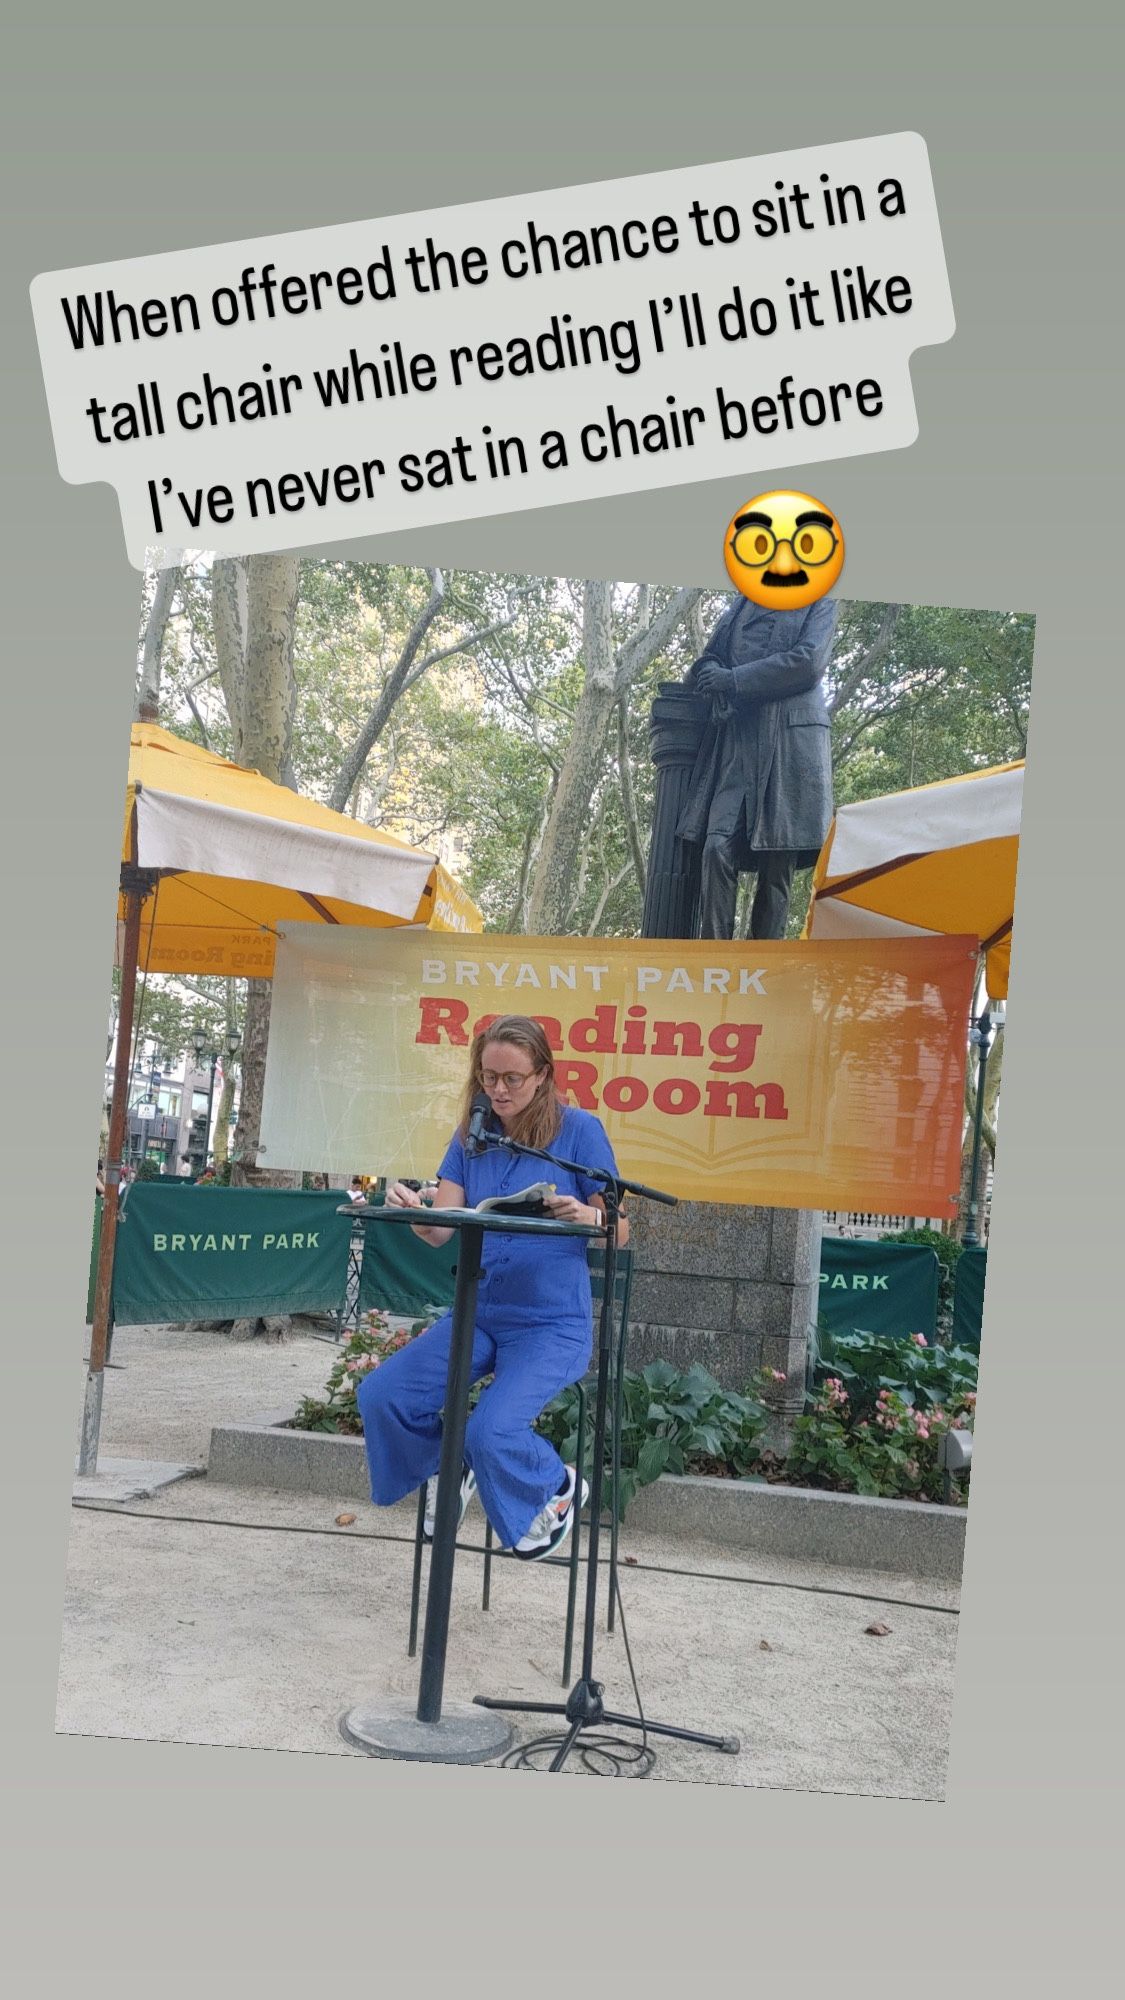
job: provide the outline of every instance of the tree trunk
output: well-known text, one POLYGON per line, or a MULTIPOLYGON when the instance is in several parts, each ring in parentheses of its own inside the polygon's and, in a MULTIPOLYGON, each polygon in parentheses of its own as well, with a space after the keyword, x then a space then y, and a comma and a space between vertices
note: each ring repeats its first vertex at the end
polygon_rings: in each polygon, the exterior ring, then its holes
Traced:
POLYGON ((290 758, 294 702, 293 649, 299 573, 299 557, 264 555, 251 558, 249 567, 243 731, 244 758, 269 779, 293 788, 290 758))
MULTIPOLYGON (((241 740, 241 759, 275 782, 292 784, 290 756, 293 709, 293 645, 299 574, 299 557, 263 555, 248 560, 246 647, 241 740)), ((300 1172, 257 1166, 272 986, 268 980, 247 981, 247 1008, 241 1056, 242 1085, 231 1183, 238 1185, 300 1186, 300 1172)))
POLYGON ((874 640, 856 660, 851 663, 829 700, 829 714, 834 719, 863 680, 869 676, 888 654, 903 608, 902 604, 890 603, 884 607, 879 630, 874 640))
POLYGON ((243 760, 243 724, 244 720, 248 581, 248 562, 244 559, 216 559, 211 567, 212 625, 219 678, 233 737, 232 750, 236 761, 243 760))
POLYGON ((617 703, 618 766, 621 795, 631 858, 642 900, 645 894, 646 878, 646 860, 640 837, 632 776, 628 739, 628 711, 626 698, 621 697, 617 703))
POLYGON ((585 680, 565 753, 536 871, 527 920, 531 935, 555 935, 565 928, 576 861, 589 835, 590 805, 603 762, 606 725, 615 705, 615 663, 611 631, 612 584, 599 581, 585 584, 583 628, 585 680))
POLYGON ((135 720, 155 722, 158 717, 163 644, 175 594, 180 580, 180 568, 173 565, 158 572, 155 581, 153 598, 146 624, 142 647, 140 672, 135 705, 135 720))
POLYGON ((411 629, 406 642, 371 712, 345 757, 329 800, 332 809, 342 813, 366 763, 411 675, 422 640, 441 608, 447 592, 441 570, 429 571, 431 589, 427 602, 411 629))
POLYGON ((592 799, 604 764, 606 727, 618 701, 623 699, 634 679, 667 644, 702 594, 697 588, 679 591, 655 618, 650 616, 647 594, 639 599, 640 623, 615 652, 612 628, 612 584, 591 580, 584 585, 583 641, 585 680, 565 752, 536 869, 528 916, 529 932, 540 935, 561 934, 567 925, 576 861, 589 837, 592 799))
MULTIPOLYGON (((986 1214, 984 1202, 989 1162, 995 1172, 996 1144, 995 1120, 1002 1075, 1004 1033, 1002 1027, 995 1036, 986 1061, 984 1085, 984 1111, 976 1188, 977 1237, 983 1243, 986 1239, 986 1214)), ((956 1235, 962 1237, 968 1225, 974 1191, 970 1185, 979 1065, 974 1051, 970 1056, 966 1074, 965 1108, 966 1114, 962 1150, 962 1167, 956 1235)))
POLYGON ((239 1113, 234 1140, 234 1160, 231 1179, 233 1185, 251 1186, 272 1185, 295 1186, 300 1184, 300 1172, 272 1172, 257 1165, 269 1028, 271 984, 268 980, 248 979, 247 984, 247 1002, 242 1044, 240 1053, 242 1082, 239 1113))
POLYGON ((224 1078, 215 1120, 213 1160, 216 1171, 226 1165, 229 1155, 229 1134, 230 1118, 234 1100, 235 1081, 233 1071, 224 1066, 224 1078))

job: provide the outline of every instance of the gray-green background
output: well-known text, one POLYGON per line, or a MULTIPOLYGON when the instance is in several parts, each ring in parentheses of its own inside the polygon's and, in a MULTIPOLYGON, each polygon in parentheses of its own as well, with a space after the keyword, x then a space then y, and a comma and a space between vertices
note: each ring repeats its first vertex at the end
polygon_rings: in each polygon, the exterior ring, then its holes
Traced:
MULTIPOLYGON (((13 1774, 1 1881, 19 1913, 20 1992, 309 1991, 356 1981, 550 1988, 660 1972, 669 1984, 780 1979, 798 1993, 908 1981, 912 1993, 1080 1979, 1109 1930, 1112 1738, 1119 1737, 1119 1344, 1113 1326, 1119 1211, 1116 862, 1120 849, 1120 59, 1095 7, 792 8, 610 6, 352 9, 45 7, 8 30, 4 452, 5 1178, 4 1351, 5 1723, 13 1774), (959 331, 912 363, 921 436, 911 451, 785 472, 831 498, 849 538, 845 588, 861 596, 1034 609, 1040 620, 1004 1105, 948 1803, 943 1807, 682 1786, 553 1786, 549 1779, 52 1737, 59 1608, 82 1373, 78 1362, 138 595, 110 491, 62 486, 53 463, 26 291, 36 270, 911 127, 928 141, 959 331)), ((718 583, 720 528, 744 494, 738 479, 347 547, 353 556, 718 583)))

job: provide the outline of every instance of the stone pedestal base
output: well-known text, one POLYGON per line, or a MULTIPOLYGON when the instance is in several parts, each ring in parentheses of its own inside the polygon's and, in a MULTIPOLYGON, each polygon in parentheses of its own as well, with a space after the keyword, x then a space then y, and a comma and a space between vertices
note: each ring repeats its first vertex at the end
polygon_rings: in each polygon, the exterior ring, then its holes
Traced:
POLYGON ((674 1210, 643 1201, 629 1204, 634 1268, 628 1363, 634 1369, 660 1357, 683 1369, 698 1361, 725 1387, 743 1392, 759 1367, 783 1370, 786 1382, 777 1386, 778 1437, 769 1441, 784 1448, 789 1425, 803 1408, 809 1340, 818 1315, 821 1225, 820 1212, 684 1202, 674 1210))

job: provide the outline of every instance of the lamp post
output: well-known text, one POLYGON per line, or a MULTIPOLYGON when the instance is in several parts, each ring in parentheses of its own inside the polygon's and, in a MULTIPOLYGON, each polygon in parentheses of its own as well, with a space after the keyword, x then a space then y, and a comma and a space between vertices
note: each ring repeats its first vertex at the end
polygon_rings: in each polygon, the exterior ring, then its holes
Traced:
POLYGON ((969 1039, 971 1047, 977 1051, 978 1069, 967 1221, 961 1242, 964 1248, 975 1248, 980 1246, 979 1224, 981 1204, 978 1193, 978 1181, 983 1122, 986 1073, 988 1057, 995 1036, 1003 1026, 1005 1013, 1004 1001, 984 1005, 973 1024, 969 1039))
MULTIPOLYGON (((192 1040, 197 1066, 202 1066, 205 1060, 209 1061, 209 1078, 207 1112, 207 1141, 204 1156, 204 1168, 208 1163, 212 1151, 211 1140, 211 1128, 216 1068, 222 1051, 217 1042, 202 1027, 193 1031, 192 1040)), ((237 1029, 231 1029, 224 1038, 228 1056, 232 1061, 241 1044, 241 1035, 237 1029)))
POLYGON ((130 1108, 130 1117, 141 1126, 140 1132, 135 1135, 127 1133, 127 1151, 133 1155, 132 1163, 137 1170, 149 1157, 150 1142, 153 1136, 150 1127, 154 1127, 158 1112, 158 1092, 163 1079, 163 1072, 157 1065, 157 1052, 155 1047, 149 1061, 149 1075, 147 1091, 130 1108))

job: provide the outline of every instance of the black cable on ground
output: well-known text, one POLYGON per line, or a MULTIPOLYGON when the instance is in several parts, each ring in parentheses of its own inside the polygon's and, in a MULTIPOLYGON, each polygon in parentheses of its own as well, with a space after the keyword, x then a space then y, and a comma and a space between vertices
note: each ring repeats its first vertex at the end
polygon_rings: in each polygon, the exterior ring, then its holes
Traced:
MULTIPOLYGON (((368 1531, 234 1520, 229 1518, 150 1512, 113 1503, 72 1499, 72 1509, 143 1520, 219 1527, 259 1532, 325 1536, 341 1541, 375 1540, 410 1547, 414 1538, 368 1531)), ((887 1596, 881 1593, 722 1572, 692 1570, 666 1565, 636 1562, 628 1565, 642 1573, 685 1577, 692 1581, 732 1583, 799 1593, 843 1598, 958 1617, 959 1607, 887 1596)), ((458 1542, 455 1546, 466 1553, 483 1554, 482 1545, 458 1542)), ((565 1558, 547 1558, 548 1566, 567 1567, 565 1558)), ((625 1625, 618 1579, 616 1598, 625 1625)))
MULTIPOLYGON (((574 1751, 590 1775, 643 1778, 651 1774, 656 1762, 656 1752, 649 1740, 627 1629, 619 1577, 614 1575, 614 1591, 638 1717, 642 1725, 640 1741, 600 1729, 584 1730, 575 1740, 574 1751)), ((500 1760, 500 1768, 547 1770, 570 1732, 561 1730, 538 1736, 516 1746, 500 1760)))

